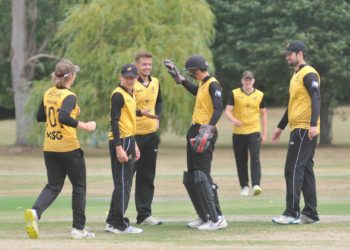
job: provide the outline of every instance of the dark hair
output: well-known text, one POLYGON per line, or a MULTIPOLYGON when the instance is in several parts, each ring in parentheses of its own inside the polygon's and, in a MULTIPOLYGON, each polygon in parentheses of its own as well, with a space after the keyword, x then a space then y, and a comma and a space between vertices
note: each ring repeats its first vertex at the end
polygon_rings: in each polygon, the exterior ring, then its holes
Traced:
POLYGON ((137 53, 135 57, 135 62, 137 62, 141 59, 139 58, 151 58, 153 57, 151 53, 147 51, 141 51, 137 53))

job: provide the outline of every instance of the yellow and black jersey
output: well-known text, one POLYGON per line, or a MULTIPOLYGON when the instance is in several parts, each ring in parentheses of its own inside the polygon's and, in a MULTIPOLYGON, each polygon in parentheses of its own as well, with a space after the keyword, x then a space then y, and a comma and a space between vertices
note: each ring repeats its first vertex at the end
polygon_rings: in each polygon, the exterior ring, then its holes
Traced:
POLYGON ((136 135, 136 102, 134 94, 129 92, 125 87, 119 85, 112 93, 111 97, 110 108, 111 109, 110 116, 110 122, 109 139, 115 141, 116 146, 121 144, 120 139, 136 135))
MULTIPOLYGON (((139 77, 134 86, 134 93, 136 101, 137 110, 148 110, 149 113, 153 115, 155 114, 160 116, 162 99, 161 98, 160 87, 158 79, 154 77, 149 76, 149 84, 145 87, 143 80, 139 77)), ((157 122, 155 119, 151 119, 145 116, 136 116, 136 135, 144 135, 152 133, 157 130, 157 122)))
POLYGON ((242 122, 242 125, 239 127, 233 126, 233 133, 238 134, 249 134, 261 131, 261 116, 260 109, 266 108, 265 98, 264 97, 264 93, 256 89, 252 93, 248 94, 244 92, 242 88, 233 89, 231 94, 229 97, 227 105, 233 106, 232 113, 233 117, 242 122))
MULTIPOLYGON (((317 75, 317 78, 311 82, 310 87, 315 89, 319 88, 320 80, 319 82, 320 77, 316 70, 312 66, 306 65, 298 71, 294 73, 291 79, 290 84, 289 93, 290 97, 288 107, 288 119, 291 130, 298 128, 309 129, 310 127, 312 115, 312 100, 310 97, 310 92, 305 85, 305 76, 310 75, 310 73, 317 75)), ((315 126, 320 127, 319 116, 318 116, 315 126)))
POLYGON ((76 103, 76 95, 71 90, 64 88, 51 87, 45 92, 43 100, 38 112, 37 117, 37 121, 46 121, 46 127, 44 143, 44 151, 55 152, 68 152, 80 148, 80 145, 76 133, 76 129, 78 122, 76 119, 79 111, 79 107, 76 103))
POLYGON ((193 87, 190 83, 184 82, 183 84, 191 93, 196 95, 196 99, 192 119, 192 124, 209 124, 215 126, 219 119, 222 113, 223 108, 222 99, 222 90, 220 84, 214 77, 208 76, 202 80, 199 84, 197 88, 193 87))

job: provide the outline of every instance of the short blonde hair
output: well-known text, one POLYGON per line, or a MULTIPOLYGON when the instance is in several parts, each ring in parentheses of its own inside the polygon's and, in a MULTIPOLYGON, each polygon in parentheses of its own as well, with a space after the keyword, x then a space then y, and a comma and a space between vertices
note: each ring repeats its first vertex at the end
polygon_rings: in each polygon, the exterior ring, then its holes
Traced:
POLYGON ((137 62, 141 59, 139 58, 151 58, 153 57, 151 53, 147 51, 141 51, 137 53, 135 57, 135 62, 137 62))

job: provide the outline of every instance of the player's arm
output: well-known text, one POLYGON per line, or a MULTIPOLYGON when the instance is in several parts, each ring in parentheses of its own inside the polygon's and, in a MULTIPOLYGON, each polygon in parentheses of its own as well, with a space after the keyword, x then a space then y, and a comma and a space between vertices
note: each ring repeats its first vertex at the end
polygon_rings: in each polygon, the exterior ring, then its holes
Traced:
POLYGON ((198 87, 199 89, 198 85, 193 84, 191 81, 185 78, 181 83, 185 88, 188 91, 193 95, 196 96, 198 91, 198 87))
POLYGON ((288 108, 287 108, 278 125, 276 129, 273 133, 272 137, 272 141, 277 142, 279 139, 281 135, 283 130, 284 130, 287 125, 289 121, 288 120, 288 108))
POLYGON ((225 110, 225 115, 230 121, 233 125, 237 127, 241 126, 241 121, 240 121, 233 116, 232 111, 234 107, 234 97, 233 92, 228 98, 227 104, 225 110))
POLYGON ((209 87, 209 94, 210 94, 213 105, 214 112, 213 113, 209 123, 210 125, 215 126, 219 120, 222 114, 223 110, 222 91, 222 89, 219 83, 217 82, 213 82, 209 87))
POLYGON ((156 126, 158 130, 159 128, 160 120, 162 112, 163 105, 163 101, 162 98, 160 84, 159 87, 156 103, 155 106, 155 113, 158 117, 157 121, 157 125, 156 126))
POLYGON ((318 134, 317 128, 317 124, 320 113, 321 99, 319 82, 319 78, 317 74, 315 73, 310 73, 306 75, 305 76, 303 80, 304 84, 304 85, 308 92, 310 96, 311 100, 311 116, 309 133, 308 135, 310 140, 318 134))
POLYGON ((267 135, 267 111, 265 97, 264 95, 260 104, 261 123, 262 129, 261 139, 261 143, 265 143, 267 135))
POLYGON ((116 91, 111 98, 111 105, 110 118, 111 126, 114 142, 116 148, 116 152, 117 156, 119 162, 123 163, 128 161, 128 157, 121 144, 120 131, 119 126, 119 122, 121 115, 121 110, 125 103, 124 99, 121 93, 117 92, 116 91))
POLYGON ((70 116, 71 112, 75 108, 77 104, 77 100, 76 96, 72 95, 69 95, 63 100, 62 105, 59 111, 58 118, 59 122, 63 125, 69 126, 70 127, 79 128, 88 131, 94 131, 96 127, 96 123, 93 121, 87 122, 87 123, 79 121, 70 116))
POLYGON ((45 109, 43 101, 43 99, 39 106, 36 116, 37 123, 38 122, 46 122, 46 116, 45 109))

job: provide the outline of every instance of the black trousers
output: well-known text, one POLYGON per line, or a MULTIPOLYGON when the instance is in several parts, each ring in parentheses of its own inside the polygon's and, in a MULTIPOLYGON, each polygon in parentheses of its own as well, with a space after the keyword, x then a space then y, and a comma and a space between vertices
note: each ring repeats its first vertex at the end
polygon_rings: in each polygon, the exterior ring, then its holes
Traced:
POLYGON ((114 141, 112 140, 109 141, 109 148, 110 152, 112 173, 114 188, 111 199, 110 207, 106 223, 113 225, 113 227, 123 231, 128 227, 130 222, 129 219, 124 216, 128 206, 132 184, 133 173, 134 169, 135 157, 135 141, 134 137, 128 137, 121 140, 123 149, 124 149, 129 157, 129 161, 123 164, 118 161, 116 153, 116 149, 114 141))
POLYGON ((156 162, 158 150, 158 146, 160 141, 159 136, 156 132, 144 135, 137 135, 135 138, 139 147, 141 155, 140 159, 136 162, 135 166, 134 175, 136 175, 135 192, 135 201, 137 213, 137 223, 140 224, 148 217, 152 214, 151 206, 152 204, 154 193, 154 182, 156 171, 156 162))
POLYGON ((210 148, 202 153, 197 153, 192 147, 190 143, 190 139, 198 135, 200 126, 200 124, 193 124, 189 129, 186 136, 187 142, 187 171, 193 175, 195 170, 201 170, 206 174, 209 181, 212 185, 216 187, 214 192, 216 207, 218 215, 222 215, 220 207, 218 198, 217 191, 218 186, 214 182, 211 176, 211 164, 213 156, 215 145, 218 135, 216 128, 214 133, 213 142, 210 148))
POLYGON ((32 208, 37 212, 39 218, 41 218, 42 213, 51 205, 63 188, 64 182, 67 175, 73 187, 72 196, 73 222, 73 228, 80 230, 84 229, 86 219, 85 215, 86 197, 86 169, 83 150, 78 149, 70 152, 44 152, 44 156, 47 172, 48 182, 40 194, 32 208))
POLYGON ((286 195, 286 209, 283 215, 294 217, 296 218, 300 216, 300 209, 299 205, 301 192, 303 193, 305 204, 305 206, 301 213, 315 220, 319 220, 317 209, 316 182, 313 169, 314 163, 313 159, 317 142, 317 137, 314 137, 311 141, 308 137, 308 130, 304 129, 294 129, 290 134, 289 146, 285 165, 286 195))
POLYGON ((245 186, 249 186, 248 167, 248 151, 250 155, 250 168, 251 174, 252 186, 256 185, 260 185, 261 177, 260 149, 261 140, 260 139, 260 132, 248 134, 232 134, 232 142, 239 180, 241 188, 245 186))

